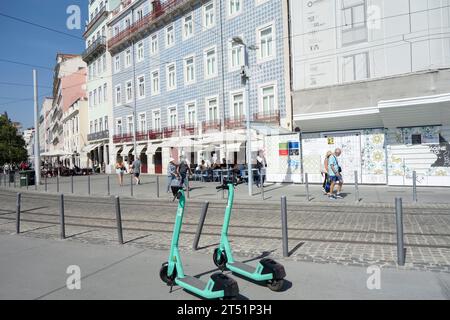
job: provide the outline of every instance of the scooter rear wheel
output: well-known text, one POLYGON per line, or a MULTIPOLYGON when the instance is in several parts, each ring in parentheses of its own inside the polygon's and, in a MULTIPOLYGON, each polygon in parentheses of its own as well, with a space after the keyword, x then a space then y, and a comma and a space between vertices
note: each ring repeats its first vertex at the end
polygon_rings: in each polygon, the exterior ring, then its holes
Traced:
POLYGON ((284 279, 276 280, 275 279, 267 281, 267 287, 271 290, 276 292, 281 291, 284 286, 284 279))
POLYGON ((163 264, 160 270, 160 277, 163 282, 169 285, 172 285, 176 276, 176 270, 170 278, 168 275, 168 264, 167 262, 163 264))
POLYGON ((227 258, 225 252, 223 251, 221 252, 220 257, 218 257, 218 253, 219 249, 217 247, 214 251, 213 256, 213 260, 215 265, 222 271, 226 269, 227 258))

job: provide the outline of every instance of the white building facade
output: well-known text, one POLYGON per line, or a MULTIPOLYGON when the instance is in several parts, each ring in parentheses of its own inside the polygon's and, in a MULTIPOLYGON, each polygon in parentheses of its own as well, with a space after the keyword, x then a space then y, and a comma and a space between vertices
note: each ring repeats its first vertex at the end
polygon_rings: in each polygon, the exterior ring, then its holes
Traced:
POLYGON ((86 40, 86 49, 82 55, 83 59, 88 65, 87 85, 88 107, 88 116, 86 120, 88 124, 88 132, 87 139, 89 143, 82 153, 87 154, 90 161, 90 166, 97 165, 95 166, 104 167, 107 173, 111 173, 114 164, 114 160, 111 156, 110 142, 112 135, 111 127, 112 123, 112 89, 111 56, 107 49, 107 22, 112 10, 121 2, 118 0, 91 0, 88 7, 89 15, 84 36, 86 40))
POLYGON ((450 77, 450 0, 423 1, 419 0, 352 0, 318 1, 299 0, 290 2, 290 33, 291 45, 293 114, 294 126, 301 130, 302 173, 309 173, 310 181, 319 182, 322 178, 320 173, 325 153, 338 147, 344 151, 340 161, 343 168, 344 178, 349 183, 354 182, 354 170, 358 173, 358 182, 369 184, 412 185, 412 173, 416 171, 418 185, 439 186, 450 186, 450 89, 448 85, 450 77))

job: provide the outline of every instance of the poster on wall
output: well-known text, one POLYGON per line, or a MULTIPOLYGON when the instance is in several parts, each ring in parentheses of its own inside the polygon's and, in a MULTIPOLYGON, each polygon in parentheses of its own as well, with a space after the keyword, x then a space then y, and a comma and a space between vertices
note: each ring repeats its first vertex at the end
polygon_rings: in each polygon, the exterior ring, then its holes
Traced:
POLYGON ((285 135, 269 136, 264 139, 267 147, 267 152, 266 156, 267 164, 267 181, 278 182, 301 182, 301 163, 300 159, 301 155, 301 146, 298 134, 289 134, 285 135))

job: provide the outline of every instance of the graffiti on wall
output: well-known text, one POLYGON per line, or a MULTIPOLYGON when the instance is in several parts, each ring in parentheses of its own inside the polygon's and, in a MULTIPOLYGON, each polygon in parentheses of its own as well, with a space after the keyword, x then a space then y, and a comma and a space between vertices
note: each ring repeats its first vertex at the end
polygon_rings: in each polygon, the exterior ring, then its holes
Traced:
POLYGON ((430 151, 437 156, 437 160, 430 166, 433 167, 450 167, 450 145, 448 141, 440 135, 439 136, 439 145, 434 145, 430 146, 430 151))

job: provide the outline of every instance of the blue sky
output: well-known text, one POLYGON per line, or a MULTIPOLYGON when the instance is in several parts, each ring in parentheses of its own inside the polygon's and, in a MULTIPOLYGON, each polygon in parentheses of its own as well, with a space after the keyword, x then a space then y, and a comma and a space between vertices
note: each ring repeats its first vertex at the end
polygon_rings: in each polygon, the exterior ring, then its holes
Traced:
MULTIPOLYGON (((45 30, 20 22, 11 20, 0 15, 0 36, 1 42, 0 59, 4 59, 23 62, 30 64, 54 68, 56 53, 68 53, 79 54, 85 49, 83 40, 45 30)), ((19 0, 15 1, 0 1, 0 13, 12 16, 81 37, 87 17, 87 6, 88 0, 19 0), (82 30, 69 30, 66 26, 67 15, 66 11, 69 5, 79 5, 82 13, 81 22, 82 30)), ((15 121, 20 121, 25 128, 34 126, 33 107, 32 67, 11 64, 0 61, 0 113, 7 111, 9 116, 15 121), (27 86, 15 86, 3 84, 4 82, 22 84, 27 86), (31 99, 28 101, 17 102, 21 99, 31 99)), ((51 95, 52 77, 52 70, 38 69, 39 92, 39 96, 51 95)), ((42 103, 41 97, 38 104, 42 103)))

